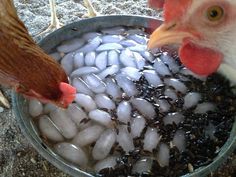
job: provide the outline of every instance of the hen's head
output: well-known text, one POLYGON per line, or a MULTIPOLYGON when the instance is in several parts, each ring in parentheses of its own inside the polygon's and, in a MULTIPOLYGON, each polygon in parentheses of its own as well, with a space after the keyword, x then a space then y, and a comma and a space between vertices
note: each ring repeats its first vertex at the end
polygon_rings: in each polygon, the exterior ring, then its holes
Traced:
POLYGON ((35 98, 44 103, 52 103, 58 106, 63 108, 67 108, 73 101, 75 97, 76 93, 76 89, 74 87, 67 83, 67 81, 65 82, 61 82, 58 84, 51 83, 47 85, 45 84, 39 84, 39 82, 35 88, 33 83, 30 83, 30 86, 34 86, 32 88, 28 89, 26 89, 25 85, 17 85, 16 91, 19 93, 20 93, 29 98, 35 98))
POLYGON ((236 52, 236 21, 235 23, 236 15, 236 1, 234 0, 165 0, 164 13, 165 22, 152 34, 149 43, 149 48, 160 47, 164 45, 175 44, 180 44, 179 53, 180 58, 184 65, 194 72, 201 75, 208 75, 218 70, 219 66, 221 71, 228 74, 234 72, 236 73, 236 60, 234 59, 236 52), (228 73, 224 71, 228 69, 228 73))

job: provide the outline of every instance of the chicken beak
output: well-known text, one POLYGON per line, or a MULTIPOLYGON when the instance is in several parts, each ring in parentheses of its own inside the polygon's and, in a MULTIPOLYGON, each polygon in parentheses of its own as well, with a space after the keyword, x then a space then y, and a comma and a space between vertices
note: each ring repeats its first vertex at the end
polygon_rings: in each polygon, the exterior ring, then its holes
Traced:
POLYGON ((163 24, 153 32, 148 43, 148 48, 151 49, 164 46, 164 45, 175 44, 181 44, 185 38, 195 38, 194 35, 186 30, 179 30, 176 28, 176 24, 169 25, 167 24, 163 24))

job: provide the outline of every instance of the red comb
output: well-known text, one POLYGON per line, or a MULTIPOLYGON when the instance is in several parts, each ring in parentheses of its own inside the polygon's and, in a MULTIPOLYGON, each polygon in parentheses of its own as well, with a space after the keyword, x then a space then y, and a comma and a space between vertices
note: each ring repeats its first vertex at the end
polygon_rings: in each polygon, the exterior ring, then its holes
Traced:
POLYGON ((63 82, 61 82, 59 87, 62 92, 61 103, 66 107, 74 100, 76 92, 76 88, 75 88, 68 84, 63 82))
POLYGON ((148 22, 148 28, 147 26, 146 31, 148 34, 152 34, 162 23, 161 21, 153 20, 155 19, 150 19, 148 22))
POLYGON ((186 13, 187 9, 192 2, 192 0, 166 0, 164 6, 164 13, 165 21, 168 22, 175 20, 180 18, 186 13))
POLYGON ((151 8, 155 8, 158 9, 163 8, 165 1, 166 0, 148 0, 148 3, 151 8))

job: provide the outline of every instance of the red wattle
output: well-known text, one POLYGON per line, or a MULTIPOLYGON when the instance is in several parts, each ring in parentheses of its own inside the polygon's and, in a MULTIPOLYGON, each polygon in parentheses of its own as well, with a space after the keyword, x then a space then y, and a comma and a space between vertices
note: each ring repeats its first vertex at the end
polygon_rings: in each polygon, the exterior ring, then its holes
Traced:
POLYGON ((222 62, 223 56, 220 52, 218 52, 209 48, 205 48, 188 41, 186 42, 184 42, 184 43, 179 50, 180 59, 183 64, 189 69, 195 73, 199 75, 202 75, 207 76, 217 71, 217 70, 222 62))
POLYGON ((66 107, 74 100, 76 92, 76 88, 75 88, 68 84, 63 82, 61 82, 59 87, 60 87, 61 92, 62 90, 62 95, 61 100, 65 107, 66 107))

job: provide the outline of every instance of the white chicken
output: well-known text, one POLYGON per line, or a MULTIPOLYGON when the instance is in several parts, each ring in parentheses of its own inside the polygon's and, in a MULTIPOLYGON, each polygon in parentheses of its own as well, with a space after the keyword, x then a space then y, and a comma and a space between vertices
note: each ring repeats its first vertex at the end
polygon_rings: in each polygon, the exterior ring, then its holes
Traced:
MULTIPOLYGON (((236 82, 236 25, 235 21, 236 15, 236 0, 165 0, 164 13, 165 22, 152 34, 149 44, 149 48, 159 47, 170 44, 180 44, 179 53, 180 59, 184 65, 194 72, 201 75, 208 75, 214 72, 218 71, 228 78, 235 84, 236 82)), ((157 7, 157 2, 153 3, 156 0, 149 0, 157 7)))

